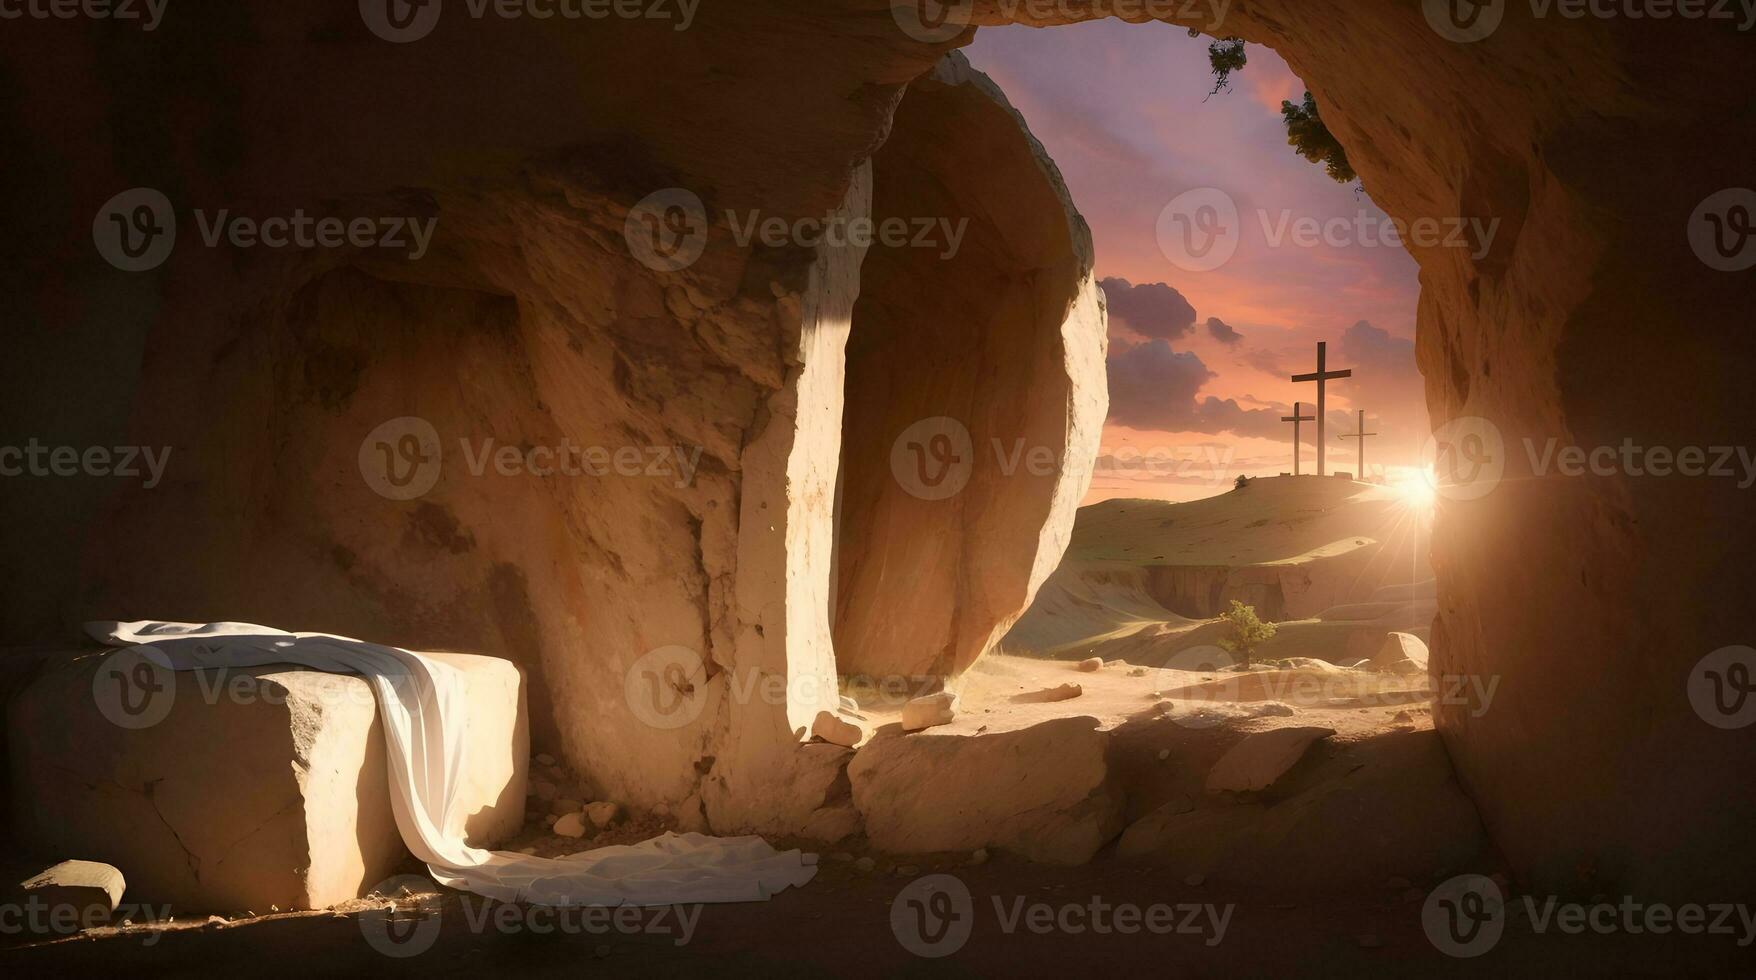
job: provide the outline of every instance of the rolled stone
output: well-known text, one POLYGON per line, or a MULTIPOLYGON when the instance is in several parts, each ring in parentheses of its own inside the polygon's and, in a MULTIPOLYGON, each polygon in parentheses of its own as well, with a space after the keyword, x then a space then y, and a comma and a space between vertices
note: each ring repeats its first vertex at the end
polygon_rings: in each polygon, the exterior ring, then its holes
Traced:
POLYGON ((915 731, 951 723, 955 716, 958 700, 956 693, 943 691, 938 693, 914 699, 905 704, 902 714, 901 725, 905 731, 915 731))

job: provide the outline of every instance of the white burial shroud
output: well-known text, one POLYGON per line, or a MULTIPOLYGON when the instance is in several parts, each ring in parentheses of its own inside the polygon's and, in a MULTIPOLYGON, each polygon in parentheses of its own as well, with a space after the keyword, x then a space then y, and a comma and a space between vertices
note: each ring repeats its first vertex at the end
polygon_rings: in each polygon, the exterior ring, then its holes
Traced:
POLYGON ((638 844, 606 847, 555 859, 474 848, 443 829, 463 822, 449 819, 458 805, 467 702, 462 674, 451 666, 410 651, 327 634, 295 633, 241 623, 189 624, 143 621, 86 623, 86 632, 102 643, 139 648, 141 655, 171 670, 254 667, 282 663, 362 676, 373 688, 387 744, 390 793, 401 838, 441 884, 503 901, 552 906, 635 906, 760 901, 789 886, 802 886, 816 874, 815 855, 776 850, 759 836, 720 838, 697 834, 667 834, 638 844))

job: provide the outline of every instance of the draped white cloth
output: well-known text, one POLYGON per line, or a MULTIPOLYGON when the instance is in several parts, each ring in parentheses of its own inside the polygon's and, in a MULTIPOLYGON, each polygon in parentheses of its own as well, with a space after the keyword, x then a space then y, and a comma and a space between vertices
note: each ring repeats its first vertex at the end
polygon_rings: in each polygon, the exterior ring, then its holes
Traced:
POLYGON ((473 848, 443 828, 462 825, 448 818, 458 806, 467 702, 459 670, 412 651, 327 634, 295 633, 241 623, 190 624, 142 621, 86 623, 87 633, 107 645, 137 648, 142 655, 171 670, 254 667, 282 663, 362 676, 373 689, 387 743, 390 790, 396 821, 405 844, 441 884, 497 899, 552 906, 635 906, 760 901, 787 887, 804 885, 816 874, 815 855, 776 850, 759 836, 720 838, 697 834, 667 834, 638 844, 606 847, 555 859, 473 848))

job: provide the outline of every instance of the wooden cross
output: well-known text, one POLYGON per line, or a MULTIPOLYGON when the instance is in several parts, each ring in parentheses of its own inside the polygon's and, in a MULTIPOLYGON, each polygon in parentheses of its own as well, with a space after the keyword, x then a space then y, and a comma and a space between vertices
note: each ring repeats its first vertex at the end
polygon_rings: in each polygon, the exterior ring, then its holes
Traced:
POLYGON ((1315 416, 1302 414, 1302 402, 1295 402, 1293 416, 1282 417, 1281 421, 1293 423, 1294 431, 1294 446, 1293 475, 1298 477, 1302 450, 1302 444, 1300 434, 1300 426, 1302 422, 1314 420, 1315 416))
POLYGON ((1354 438, 1359 440, 1358 478, 1363 482, 1367 481, 1364 447, 1366 438, 1377 435, 1379 433, 1365 431, 1365 411, 1359 409, 1357 431, 1353 434, 1342 434, 1340 438, 1354 438))
POLYGON ((1318 342, 1317 347, 1317 372, 1294 376, 1290 379, 1294 382, 1304 382, 1315 381, 1317 385, 1317 403, 1316 408, 1318 476, 1325 476, 1325 429, 1326 381, 1335 379, 1350 378, 1352 374, 1351 370, 1326 371, 1326 342, 1318 342))

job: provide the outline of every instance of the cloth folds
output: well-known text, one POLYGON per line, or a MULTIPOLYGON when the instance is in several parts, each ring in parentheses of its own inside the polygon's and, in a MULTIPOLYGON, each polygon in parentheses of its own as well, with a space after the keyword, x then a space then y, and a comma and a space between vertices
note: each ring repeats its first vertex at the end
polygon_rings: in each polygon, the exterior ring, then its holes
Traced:
POLYGON ((142 655, 173 671, 251 667, 285 663, 362 676, 372 687, 386 738, 391 799, 398 827, 405 844, 441 884, 500 900, 551 906, 635 906, 760 901, 787 887, 804 885, 816 874, 815 855, 777 850, 757 836, 723 838, 671 832, 638 844, 604 847, 556 859, 474 848, 444 830, 458 801, 467 703, 460 672, 451 666, 407 650, 321 633, 294 633, 241 623, 190 624, 144 621, 86 623, 87 634, 108 645, 139 648, 142 655))

